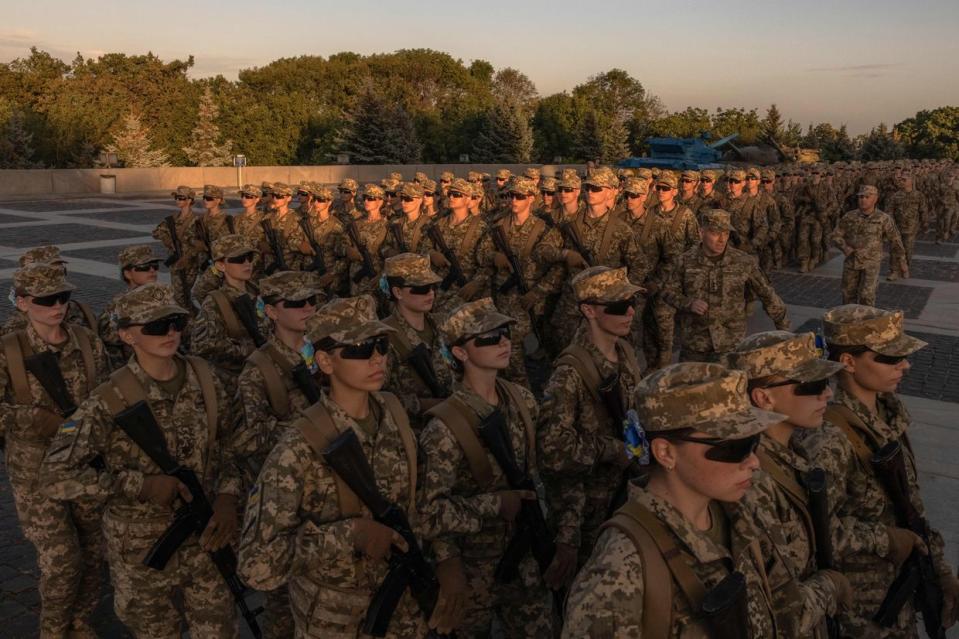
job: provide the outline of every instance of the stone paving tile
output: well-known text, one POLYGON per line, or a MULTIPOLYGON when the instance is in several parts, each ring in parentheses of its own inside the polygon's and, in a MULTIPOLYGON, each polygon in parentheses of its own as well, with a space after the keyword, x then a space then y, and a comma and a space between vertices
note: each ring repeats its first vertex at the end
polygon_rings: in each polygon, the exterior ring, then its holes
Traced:
POLYGON ((90 209, 129 208, 130 204, 126 202, 111 202, 100 200, 92 201, 88 199, 77 199, 73 200, 49 200, 27 201, 13 201, 0 203, 0 208, 33 212, 53 212, 90 209))
MULTIPOLYGON (((914 257, 910 266, 910 277, 915 279, 948 282, 959 282, 959 263, 931 260, 918 259, 914 257)), ((881 275, 885 276, 889 271, 888 261, 884 261, 882 267, 881 275)))
MULTIPOLYGON (((827 277, 783 271, 778 271, 772 275, 771 280, 777 292, 787 304, 793 304, 824 308, 836 306, 842 304, 842 298, 839 278, 827 277)), ((917 319, 928 301, 933 289, 915 285, 880 282, 877 296, 877 305, 882 308, 903 310, 908 318, 917 319)))
MULTIPOLYGON (((927 232, 918 236, 918 240, 923 241, 934 242, 936 239, 936 234, 934 230, 931 230, 927 232)), ((947 244, 959 244, 959 237, 955 237, 950 238, 947 244)))
POLYGON ((0 230, 0 244, 6 246, 27 247, 51 244, 64 244, 81 241, 96 240, 119 239, 141 235, 138 231, 96 227, 88 225, 70 223, 68 224, 10 228, 0 230))
POLYGON ((71 216, 71 220, 75 220, 79 223, 82 219, 92 219, 102 221, 116 222, 132 224, 155 225, 162 221, 167 216, 175 212, 171 210, 155 209, 130 209, 123 211, 113 211, 97 213, 87 213, 71 216))
POLYGON ((29 222, 36 221, 32 218, 26 217, 13 215, 9 214, 0 214, 0 224, 29 222))
POLYGON ((914 249, 914 255, 933 257, 955 258, 959 249, 959 245, 949 244, 936 244, 932 242, 916 242, 914 249))
MULTIPOLYGON (((105 247, 75 250, 63 253, 64 259, 69 260, 71 256, 88 260, 103 262, 109 264, 116 264, 119 253, 126 246, 112 246, 105 247)), ((165 257, 166 253, 161 242, 151 242, 149 243, 154 249, 154 253, 158 256, 165 257)))

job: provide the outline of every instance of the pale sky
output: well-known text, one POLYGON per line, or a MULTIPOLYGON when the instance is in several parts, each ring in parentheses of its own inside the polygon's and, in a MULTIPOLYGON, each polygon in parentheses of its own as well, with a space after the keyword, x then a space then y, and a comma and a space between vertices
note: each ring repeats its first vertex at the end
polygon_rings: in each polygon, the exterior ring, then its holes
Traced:
POLYGON ((673 111, 689 106, 765 108, 774 101, 786 117, 801 122, 847 123, 852 134, 864 132, 882 120, 891 125, 921 110, 959 103, 959 0, 931 0, 923 2, 793 0, 707 1, 504 2, 497 0, 470 3, 424 0, 390 4, 359 0, 331 3, 303 0, 289 0, 283 3, 213 0, 188 1, 8 0, 0 33, 0 62, 27 55, 31 44, 69 61, 79 51, 88 57, 104 52, 144 53, 150 50, 165 60, 195 55, 194 77, 222 74, 232 80, 240 69, 267 64, 276 58, 352 51, 365 54, 408 48, 433 48, 465 61, 484 58, 497 68, 512 66, 529 75, 542 95, 569 89, 594 74, 616 67, 624 68, 673 111))

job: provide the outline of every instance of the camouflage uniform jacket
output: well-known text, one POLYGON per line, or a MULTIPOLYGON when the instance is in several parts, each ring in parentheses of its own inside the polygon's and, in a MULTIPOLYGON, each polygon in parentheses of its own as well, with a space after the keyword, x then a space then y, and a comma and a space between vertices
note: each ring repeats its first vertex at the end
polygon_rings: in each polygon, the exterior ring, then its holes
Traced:
MULTIPOLYGON (((492 482, 486 486, 479 485, 473 475, 464 452, 450 428, 438 418, 431 418, 420 435, 420 449, 425 456, 420 495, 420 509, 424 538, 431 540, 437 562, 460 555, 465 561, 476 560, 497 562, 512 535, 506 522, 499 518, 499 498, 494 492, 509 489, 505 476, 493 456, 484 448, 492 473, 492 482)), ((499 410, 504 413, 508 432, 518 467, 534 474, 533 460, 536 452, 528 450, 526 430, 519 412, 504 391, 498 388, 499 410)), ((452 396, 476 411, 481 420, 495 408, 461 384, 452 396)), ((518 386, 535 424, 538 408, 532 392, 518 386)))
MULTIPOLYGON (((342 513, 332 470, 314 451, 296 426, 286 429, 267 458, 248 499, 238 556, 238 572, 246 583, 259 590, 273 590, 288 583, 293 614, 302 636, 342 638, 359 636, 358 629, 373 594, 387 573, 389 563, 357 558, 354 547, 353 520, 342 513)), ((377 421, 375 432, 369 434, 324 393, 320 399, 338 430, 353 429, 359 439, 380 491, 385 498, 407 510, 412 525, 416 528, 416 513, 409 508, 413 495, 407 458, 398 428, 380 395, 370 394, 370 409, 377 421)), ((424 631, 415 632, 421 616, 407 591, 390 624, 390 637, 423 636, 424 631)), ((371 517, 366 508, 362 507, 362 516, 371 517)))
POLYGON ((404 214, 390 221, 390 224, 396 226, 402 241, 402 245, 399 244, 395 235, 396 231, 390 228, 384 244, 384 254, 397 254, 406 252, 422 254, 429 250, 429 241, 427 237, 425 227, 432 222, 430 218, 421 213, 415 221, 410 221, 408 217, 404 214))
MULTIPOLYGON (((433 224, 442 237, 449 250, 457 257, 467 284, 475 283, 484 293, 488 289, 490 273, 488 269, 483 268, 478 250, 486 233, 486 225, 481 218, 469 216, 459 223, 454 223, 452 214, 448 214, 433 219, 433 224), (471 245, 465 245, 468 238, 471 245)), ((437 288, 433 311, 441 315, 447 313, 464 301, 456 293, 459 287, 456 283, 452 283, 448 291, 437 288)), ((433 266, 433 270, 440 276, 445 278, 449 273, 449 268, 433 266)), ((428 239, 430 249, 439 251, 439 248, 428 239)))
MULTIPOLYGON (((191 211, 186 217, 179 214, 174 214, 176 233, 179 239, 182 252, 181 258, 188 256, 181 268, 185 269, 188 274, 187 280, 192 282, 201 266, 200 262, 202 255, 195 248, 194 243, 197 239, 196 228, 197 217, 191 211)), ((174 247, 167 225, 162 221, 152 232, 152 237, 162 243, 169 253, 173 253, 174 247)))
POLYGON ((232 216, 222 211, 215 214, 206 213, 197 217, 197 224, 201 226, 205 232, 206 238, 209 241, 208 250, 216 240, 223 236, 235 233, 236 231, 235 221, 232 216))
POLYGON ((116 324, 113 318, 113 313, 118 299, 128 291, 122 291, 112 298, 98 318, 97 332, 104 345, 109 370, 115 370, 126 364, 133 352, 132 348, 124 344, 119 336, 116 324))
MULTIPOLYGON (((396 336, 391 335, 388 368, 388 379, 383 389, 392 392, 400 399, 410 416, 412 425, 417 429, 423 424, 418 418, 423 410, 420 402, 420 398, 434 398, 433 393, 414 370, 411 365, 402 359, 396 347, 396 336)), ((439 384, 451 390, 453 383, 452 371, 440 353, 441 347, 441 334, 431 313, 426 315, 426 324, 432 334, 432 342, 425 343, 435 375, 439 384)), ((408 323, 398 310, 394 309, 393 313, 383 321, 394 329, 403 337, 412 349, 424 342, 419 332, 408 323)))
POLYGON ((637 248, 640 258, 630 275, 635 277, 638 282, 645 283, 656 264, 656 260, 659 253, 658 239, 655 232, 658 225, 656 219, 651 210, 647 208, 642 216, 636 218, 628 211, 624 214, 624 218, 633 230, 637 248))
MULTIPOLYGON (((330 214, 326 220, 321 221, 314 212, 308 219, 313 235, 322 252, 323 262, 326 269, 326 274, 334 274, 333 281, 338 283, 346 273, 348 263, 345 257, 345 249, 347 241, 343 224, 339 219, 330 214)), ((308 260, 312 266, 312 255, 308 260)))
POLYGON ((644 256, 650 273, 649 278, 656 288, 662 287, 666 274, 674 262, 685 252, 698 244, 702 240, 699 236, 699 225, 694 213, 684 206, 677 204, 671 211, 665 212, 660 204, 647 211, 647 216, 654 215, 655 227, 652 231, 656 242, 650 245, 651 252, 644 256))
POLYGON ((796 485, 803 487, 802 475, 810 470, 811 466, 800 454, 764 435, 760 455, 761 465, 764 471, 754 475, 753 485, 742 501, 743 508, 752 514, 754 522, 774 541, 775 552, 767 557, 766 568, 777 612, 777 624, 783 637, 817 637, 825 639, 825 615, 835 613, 836 590, 831 580, 817 571, 814 534, 808 514, 808 509, 799 506, 787 488, 780 484, 768 470, 773 464, 786 476, 796 480, 796 485))
POLYGON ((828 189, 824 183, 816 184, 810 182, 798 188, 795 199, 797 216, 802 217, 813 217, 821 223, 826 223, 828 214, 832 203, 831 195, 828 189))
MULTIPOLYGON (((562 637, 566 639, 640 639, 643 635, 645 578, 642 558, 633 541, 619 529, 610 527, 602 532, 591 557, 578 573, 567 598, 565 622, 562 637)), ((702 582, 707 590, 720 582, 730 571, 730 564, 745 575, 747 583, 748 636, 755 638, 771 639, 777 636, 772 605, 765 581, 764 567, 750 549, 750 543, 760 538, 764 550, 768 549, 768 538, 763 538, 747 517, 742 517, 735 506, 726 506, 732 549, 719 546, 707 533, 696 530, 686 518, 665 500, 644 489, 630 485, 630 498, 654 514, 680 551, 682 559, 702 582)), ((710 635, 674 581, 672 609, 669 637, 704 639, 710 635)), ((710 508, 714 518, 722 516, 723 510, 715 504, 710 508)), ((648 584, 659 589, 661 584, 648 584)))
MULTIPOLYGON (((32 424, 38 407, 60 415, 60 411, 32 373, 26 373, 32 403, 28 405, 18 404, 10 375, 9 365, 4 351, 0 348, 0 439, 5 439, 6 469, 12 483, 32 488, 36 481, 42 458, 52 438, 36 432, 32 424)), ((68 340, 62 344, 55 346, 46 343, 38 334, 31 323, 24 329, 27 341, 34 353, 49 351, 58 356, 59 367, 71 397, 76 405, 80 405, 92 389, 105 379, 109 371, 103 344, 92 332, 82 327, 72 326, 70 330, 84 332, 92 345, 97 379, 88 379, 79 344, 76 337, 68 331, 68 340)))
POLYGON ((685 199, 682 198, 681 194, 676 197, 676 202, 679 204, 688 208, 696 215, 698 220, 699 211, 706 207, 707 201, 698 192, 694 192, 691 198, 685 199))
POLYGON ((909 191, 900 190, 891 195, 887 203, 888 212, 893 218, 901 235, 914 235, 919 232, 920 226, 925 227, 929 226, 929 207, 925 196, 917 190, 909 191))
POLYGON ((890 216, 877 209, 870 214, 865 214, 858 210, 850 211, 843 215, 837 227, 831 236, 832 241, 840 250, 853 249, 852 253, 846 257, 844 264, 845 268, 860 269, 871 263, 879 263, 882 259, 884 242, 889 240, 891 247, 891 260, 898 261, 904 258, 904 247, 894 221, 890 216))
MULTIPOLYGON (((556 366, 546 387, 537 431, 538 455, 551 511, 556 519, 557 532, 556 540, 579 548, 581 544, 581 533, 585 524, 595 529, 605 518, 610 502, 623 474, 621 466, 603 460, 611 450, 624 451, 624 446, 618 428, 595 393, 597 389, 590 389, 574 367, 566 363, 556 366)), ((618 363, 611 362, 593 345, 584 326, 576 334, 573 343, 584 347, 589 353, 602 379, 617 372, 626 409, 635 408, 635 390, 642 372, 632 368, 624 350, 633 347, 623 340, 617 340, 618 363)))
MULTIPOLYGON (((67 310, 63 322, 72 325, 87 328, 94 331, 98 331, 98 326, 90 326, 84 313, 76 300, 70 300, 67 306, 67 310)), ((18 309, 14 309, 0 330, 0 335, 4 335, 19 330, 25 329, 29 323, 26 314, 18 309)))
MULTIPOLYGON (((191 349, 193 354, 206 359, 222 373, 230 391, 235 390, 234 382, 241 371, 246 359, 256 348, 253 338, 245 333, 240 338, 229 336, 226 322, 220 312, 214 297, 208 296, 204 301, 192 325, 191 349)), ((252 284, 247 283, 247 291, 240 291, 225 283, 220 289, 231 301, 245 294, 249 295, 256 305, 259 295, 252 284)), ((261 335, 265 337, 270 333, 269 321, 258 307, 257 312, 257 324, 261 335)))
POLYGON ((725 198, 723 208, 730 213, 731 222, 734 228, 730 238, 732 246, 742 251, 752 254, 757 253, 766 243, 768 235, 768 224, 766 213, 758 197, 750 197, 745 191, 740 197, 736 198, 729 196, 725 198))
POLYGON ((376 294, 378 290, 378 279, 383 270, 384 261, 382 251, 389 234, 388 226, 389 222, 384 216, 377 220, 366 218, 354 222, 360 242, 364 245, 370 256, 374 273, 373 275, 362 279, 358 282, 354 282, 352 278, 362 269, 362 262, 350 262, 349 270, 351 294, 354 296, 366 293, 376 294))
POLYGON ((249 215, 244 212, 233 217, 233 222, 236 233, 249 239, 256 249, 253 280, 257 281, 262 277, 264 265, 264 257, 269 254, 269 249, 261 223, 264 218, 265 214, 259 210, 255 210, 253 214, 249 215))
POLYGON ((764 211, 767 221, 767 230, 766 243, 771 244, 779 241, 779 236, 783 229, 783 225, 781 213, 777 201, 773 195, 761 190, 757 195, 761 210, 764 211))
MULTIPOLYGON (((311 262, 311 257, 303 252, 302 248, 306 241, 306 237, 300 225, 300 215, 295 211, 291 209, 280 219, 274 211, 268 218, 278 237, 279 243, 282 249, 288 270, 303 270, 311 262)), ((268 259, 269 263, 273 259, 268 259)))
POLYGON ((723 255, 716 258, 708 257, 700 246, 692 249, 681 256, 672 270, 663 293, 664 301, 681 312, 683 348, 702 353, 727 353, 745 336, 747 319, 745 306, 747 292, 753 292, 761 301, 766 312, 779 330, 788 330, 787 308, 759 267, 755 257, 728 246, 723 255), (688 310, 692 300, 702 299, 708 303, 708 311, 701 317, 688 310))

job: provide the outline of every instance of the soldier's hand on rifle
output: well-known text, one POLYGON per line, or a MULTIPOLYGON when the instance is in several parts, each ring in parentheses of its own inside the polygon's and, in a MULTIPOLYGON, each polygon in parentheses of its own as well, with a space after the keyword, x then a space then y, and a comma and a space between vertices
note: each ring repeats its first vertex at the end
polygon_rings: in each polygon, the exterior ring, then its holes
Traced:
POLYGON ((188 502, 192 502, 192 496, 185 484, 175 477, 168 475, 145 475, 138 499, 142 502, 148 501, 161 506, 170 507, 177 496, 188 502))
POLYGON ((509 260, 506 255, 500 252, 493 252, 493 262, 497 269, 503 271, 513 271, 509 260))
POLYGON ((943 592, 942 623, 944 628, 948 629, 956 623, 959 612, 959 578, 950 572, 945 572, 940 575, 940 582, 943 592))
POLYGON ((64 421, 63 417, 56 413, 47 409, 40 407, 34 409, 32 420, 33 430, 43 438, 50 438, 55 435, 64 421))
POLYGON ((236 496, 227 494, 222 494, 217 496, 212 506, 213 514, 200 538, 200 545, 205 551, 213 552, 229 544, 238 527, 238 520, 236 506, 236 496))
POLYGON ((371 559, 376 560, 382 560, 388 556, 391 546, 396 546, 401 552, 408 552, 409 546, 400 534, 388 526, 367 518, 360 517, 353 519, 353 543, 356 550, 371 559))
POLYGON ((689 310, 694 313, 701 316, 705 315, 708 311, 709 306, 708 303, 700 299, 696 299, 691 302, 689 306, 689 310))
POLYGON ((843 610, 847 609, 851 606, 853 599, 852 587, 847 577, 838 570, 819 570, 819 574, 826 577, 833 583, 835 590, 835 597, 837 604, 837 611, 841 609, 843 610))
POLYGON ((358 249, 352 246, 348 246, 346 250, 346 256, 350 261, 359 262, 363 261, 362 255, 358 249))
POLYGON ((544 574, 544 582, 550 590, 559 590, 569 585, 576 573, 578 554, 577 548, 562 542, 557 542, 555 546, 555 554, 553 560, 544 574))
POLYGON ((188 255, 184 255, 172 265, 172 269, 184 269, 188 267, 192 257, 188 255))
POLYGON ((457 295, 464 301, 470 301, 474 299, 479 291, 481 285, 479 282, 473 281, 466 284, 457 291, 457 295))
POLYGON ((514 521, 521 508, 523 500, 536 500, 537 498, 535 491, 525 490, 506 490, 495 493, 500 497, 499 516, 504 520, 510 522, 514 521))
POLYGON ((888 551, 885 558, 894 563, 898 570, 915 549, 924 555, 928 555, 928 550, 920 536, 908 529, 893 527, 887 527, 888 543, 888 551))
POLYGON ((846 257, 848 257, 854 253, 855 249, 847 245, 847 246, 843 248, 843 253, 844 253, 846 257))
POLYGON ((467 590, 466 580, 460 557, 452 557, 436 564, 436 574, 440 587, 437 603, 427 625, 441 635, 449 635, 460 625, 465 607, 467 590))
POLYGON ((315 255, 313 248, 307 240, 302 240, 298 246, 299 252, 306 255, 315 255))
POLYGON ((577 251, 570 249, 566 249, 563 254, 564 260, 568 268, 573 269, 584 269, 588 267, 588 265, 582 255, 577 251))
POLYGON ((440 268, 445 268, 451 266, 449 261, 440 251, 432 250, 428 253, 433 267, 440 268))

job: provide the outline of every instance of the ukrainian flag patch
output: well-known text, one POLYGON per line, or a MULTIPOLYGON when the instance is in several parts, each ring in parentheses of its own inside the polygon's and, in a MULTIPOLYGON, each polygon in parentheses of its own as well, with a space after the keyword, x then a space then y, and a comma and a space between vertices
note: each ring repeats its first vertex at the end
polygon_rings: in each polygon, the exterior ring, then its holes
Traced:
POLYGON ((76 420, 69 420, 62 424, 59 430, 59 434, 72 434, 76 432, 78 424, 77 424, 76 420))

